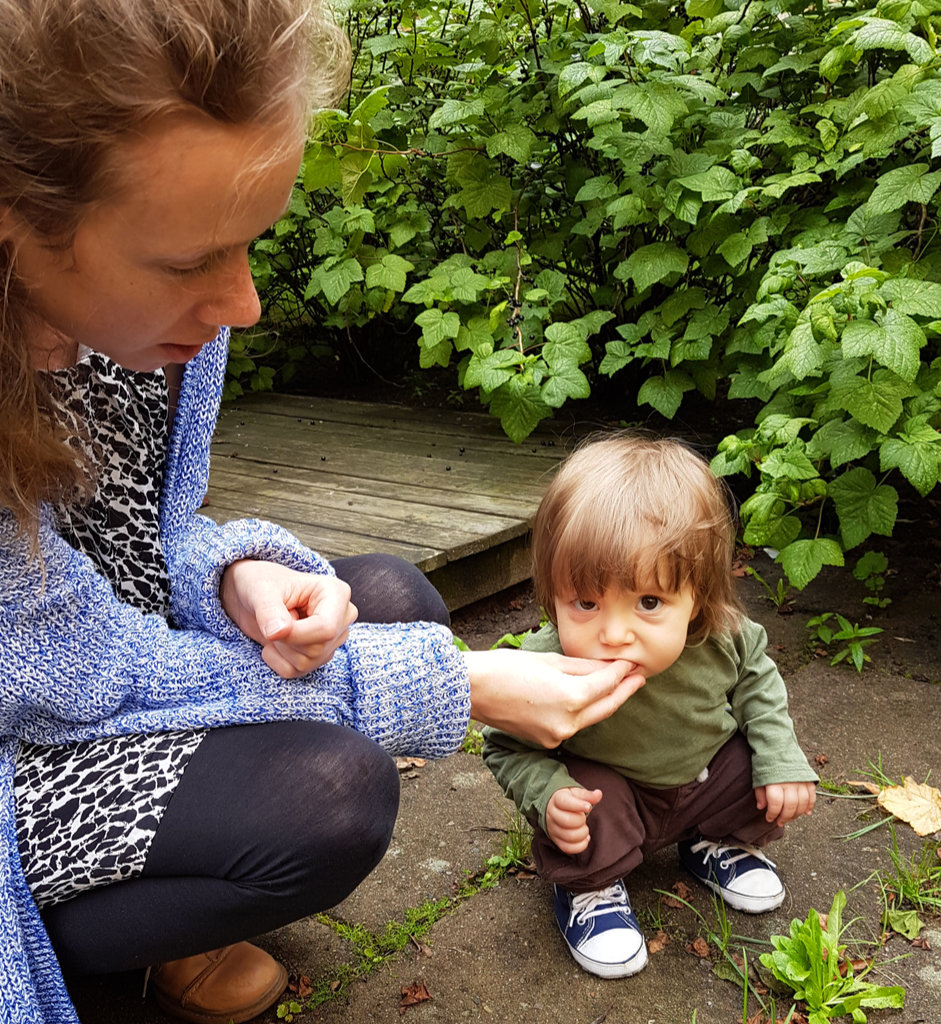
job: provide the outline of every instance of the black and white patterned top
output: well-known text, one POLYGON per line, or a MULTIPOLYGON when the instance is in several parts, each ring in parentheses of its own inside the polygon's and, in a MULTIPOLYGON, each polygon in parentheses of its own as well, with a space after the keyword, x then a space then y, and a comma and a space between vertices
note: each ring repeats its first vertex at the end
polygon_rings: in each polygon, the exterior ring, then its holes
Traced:
MULTIPOLYGON (((39 907, 63 901, 88 888, 140 875, 161 817, 189 759, 205 734, 204 729, 142 736, 122 736, 62 746, 22 744, 16 763, 17 838, 26 879, 39 907)), ((159 501, 169 429, 167 384, 163 372, 137 373, 123 369, 97 353, 84 352, 77 365, 53 373, 62 393, 63 414, 83 428, 83 447, 97 473, 96 492, 89 502, 79 505, 62 503, 56 510, 62 536, 90 557, 120 599, 146 613, 168 614, 170 585, 158 530, 159 501)))

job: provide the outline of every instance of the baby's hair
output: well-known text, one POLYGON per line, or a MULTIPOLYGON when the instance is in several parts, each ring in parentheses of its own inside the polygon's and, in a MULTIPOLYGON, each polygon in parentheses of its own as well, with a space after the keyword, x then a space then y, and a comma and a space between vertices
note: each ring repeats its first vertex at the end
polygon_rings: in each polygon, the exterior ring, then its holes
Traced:
POLYGON ((690 584, 699 609, 689 628, 689 642, 701 642, 714 632, 735 631, 742 613, 732 574, 735 525, 729 493, 704 460, 684 442, 620 432, 588 441, 567 458, 548 488, 535 517, 533 529, 533 575, 536 599, 554 623, 556 598, 571 591, 588 600, 612 587, 634 592, 650 587, 674 594, 690 584))

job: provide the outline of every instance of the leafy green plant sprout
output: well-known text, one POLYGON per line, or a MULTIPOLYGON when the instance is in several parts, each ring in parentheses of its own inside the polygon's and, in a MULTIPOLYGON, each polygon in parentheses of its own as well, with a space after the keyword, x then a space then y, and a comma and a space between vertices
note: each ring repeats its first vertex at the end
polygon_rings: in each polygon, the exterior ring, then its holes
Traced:
POLYGON ((809 1024, 826 1024, 833 1018, 851 1014, 854 1024, 863 1024, 867 1019, 863 1008, 900 1008, 904 1005, 905 991, 901 986, 882 986, 863 980, 873 967, 872 961, 856 976, 852 963, 840 957, 847 947, 840 941, 850 925, 843 925, 842 914, 846 904, 846 895, 841 889, 835 895, 825 926, 816 910, 811 908, 805 921, 794 919, 791 923, 789 936, 774 935, 770 938, 775 951, 760 956, 761 964, 769 969, 777 980, 793 990, 796 998, 807 1004, 809 1024))
POLYGON ((745 569, 746 574, 757 580, 765 590, 768 597, 775 606, 779 610, 792 600, 789 596, 792 589, 784 576, 780 577, 773 588, 762 576, 757 570, 748 565, 745 569))
POLYGON ((872 660, 864 649, 875 641, 874 637, 884 631, 879 627, 851 624, 848 619, 838 613, 828 612, 808 620, 807 627, 815 641, 819 641, 828 647, 835 642, 841 642, 845 645, 832 657, 830 664, 835 665, 844 661, 851 662, 858 672, 862 672, 864 664, 872 660), (840 629, 834 629, 829 621, 835 618, 840 629))
POLYGON ((863 603, 878 609, 884 609, 891 603, 891 599, 882 595, 885 585, 888 566, 888 560, 881 552, 871 551, 863 555, 859 560, 853 570, 853 575, 856 579, 861 581, 869 592, 869 596, 863 597, 863 603))

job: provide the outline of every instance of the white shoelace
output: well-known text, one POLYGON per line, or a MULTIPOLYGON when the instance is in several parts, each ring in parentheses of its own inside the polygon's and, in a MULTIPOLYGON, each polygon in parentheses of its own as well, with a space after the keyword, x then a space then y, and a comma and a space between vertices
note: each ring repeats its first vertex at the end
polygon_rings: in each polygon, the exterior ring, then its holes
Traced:
POLYGON ((777 865, 769 859, 761 849, 743 844, 736 845, 722 844, 706 840, 702 840, 690 847, 691 853, 703 853, 703 863, 707 864, 709 857, 722 858, 719 865, 724 869, 745 858, 751 856, 756 858, 774 869, 777 865), (735 855, 723 858, 723 855, 730 853, 735 855))
POLYGON ((622 883, 618 882, 604 889, 572 895, 572 909, 569 921, 569 925, 576 921, 580 924, 584 924, 589 918, 593 918, 605 913, 618 912, 628 905, 627 894, 622 883))

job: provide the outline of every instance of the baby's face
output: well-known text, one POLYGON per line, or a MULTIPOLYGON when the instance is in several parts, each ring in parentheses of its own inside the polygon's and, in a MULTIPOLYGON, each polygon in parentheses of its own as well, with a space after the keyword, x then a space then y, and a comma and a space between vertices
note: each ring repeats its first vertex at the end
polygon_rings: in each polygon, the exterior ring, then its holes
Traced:
POLYGON ((554 605, 562 649, 566 655, 601 660, 624 660, 632 663, 640 674, 649 678, 663 671, 675 662, 686 645, 688 626, 698 610, 692 587, 687 584, 679 593, 666 593, 656 587, 636 592, 610 588, 598 597, 581 597, 573 592, 558 596, 554 605))

